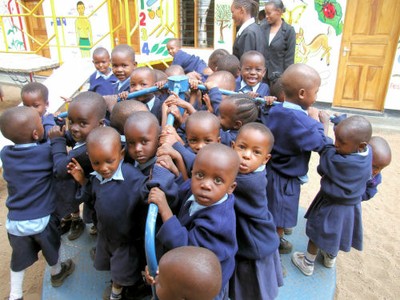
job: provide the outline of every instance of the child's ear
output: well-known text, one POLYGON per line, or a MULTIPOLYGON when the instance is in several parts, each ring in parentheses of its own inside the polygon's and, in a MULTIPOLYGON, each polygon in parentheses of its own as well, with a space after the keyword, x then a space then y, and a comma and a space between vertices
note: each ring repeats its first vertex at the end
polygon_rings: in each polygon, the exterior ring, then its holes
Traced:
POLYGON ((229 187, 227 193, 228 194, 232 194, 235 189, 237 185, 236 181, 235 183, 234 181, 229 187))
POLYGON ((361 142, 358 147, 358 152, 360 153, 365 151, 368 144, 367 142, 361 142))
POLYGON ((38 141, 40 138, 39 133, 38 135, 38 130, 36 129, 35 128, 32 132, 32 138, 34 141, 38 141))
POLYGON ((105 126, 105 119, 104 118, 100 120, 99 123, 99 127, 105 126))
POLYGON ((243 122, 240 120, 236 120, 234 125, 233 129, 238 130, 243 126, 243 122))
POLYGON ((221 143, 221 137, 219 136, 217 140, 217 143, 221 143))
POLYGON ((270 159, 271 158, 271 154, 267 154, 264 161, 263 160, 263 164, 267 164, 267 163, 270 159))
POLYGON ((235 146, 235 141, 231 141, 231 148, 234 148, 235 146))
POLYGON ((305 88, 304 90, 303 88, 299 90, 298 95, 299 99, 302 99, 303 100, 305 96, 305 88))
POLYGON ((125 147, 121 149, 121 153, 120 151, 122 157, 125 157, 125 147))

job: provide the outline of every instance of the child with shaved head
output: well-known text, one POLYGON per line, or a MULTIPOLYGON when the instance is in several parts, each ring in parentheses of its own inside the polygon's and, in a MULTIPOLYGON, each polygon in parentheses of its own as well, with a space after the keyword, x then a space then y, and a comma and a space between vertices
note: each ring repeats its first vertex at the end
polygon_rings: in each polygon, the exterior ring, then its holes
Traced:
POLYGON ((306 233, 309 238, 307 252, 293 252, 292 261, 302 273, 308 276, 313 274, 315 259, 320 248, 325 268, 333 268, 339 250, 349 252, 352 247, 361 251, 363 242, 362 226, 361 203, 367 182, 371 177, 372 151, 368 143, 371 137, 372 127, 368 120, 360 116, 352 116, 339 123, 335 129, 335 143, 326 145, 320 152, 320 163, 317 169, 321 177, 320 190, 311 204, 305 216, 307 218, 306 233))
POLYGON ((47 262, 51 267, 51 284, 55 287, 61 286, 66 278, 74 271, 74 264, 71 259, 60 263, 59 251, 61 242, 59 231, 59 220, 55 213, 55 198, 53 176, 53 163, 50 144, 46 143, 38 143, 43 139, 44 130, 39 113, 34 108, 22 106, 8 109, 0 116, 0 128, 4 137, 12 141, 14 145, 4 147, 1 152, 1 158, 3 165, 3 177, 7 183, 8 195, 6 202, 8 210, 6 225, 9 240, 12 250, 10 269, 10 280, 11 286, 9 299, 23 299, 23 282, 25 270, 38 260, 38 252, 41 250, 47 262))

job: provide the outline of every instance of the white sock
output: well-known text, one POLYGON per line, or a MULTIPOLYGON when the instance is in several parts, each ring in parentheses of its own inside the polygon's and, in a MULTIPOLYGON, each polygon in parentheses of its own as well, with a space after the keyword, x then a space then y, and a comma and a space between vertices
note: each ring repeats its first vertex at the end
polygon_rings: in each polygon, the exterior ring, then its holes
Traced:
POLYGON ((25 270, 24 270, 17 272, 10 270, 10 278, 11 284, 9 300, 13 300, 21 298, 22 298, 23 294, 23 283, 25 270))
POLYGON ((306 262, 309 264, 314 264, 314 262, 316 258, 317 255, 314 255, 310 253, 307 251, 305 255, 306 262))
POLYGON ((59 260, 55 265, 51 266, 51 275, 55 275, 60 273, 61 271, 61 263, 59 260))

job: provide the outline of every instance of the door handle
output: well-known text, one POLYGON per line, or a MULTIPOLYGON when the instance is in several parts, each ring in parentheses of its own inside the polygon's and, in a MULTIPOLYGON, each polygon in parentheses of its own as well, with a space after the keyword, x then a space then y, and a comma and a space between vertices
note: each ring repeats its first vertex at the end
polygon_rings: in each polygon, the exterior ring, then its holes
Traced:
POLYGON ((352 51, 351 50, 350 48, 345 46, 343 49, 343 56, 346 56, 348 52, 352 51))

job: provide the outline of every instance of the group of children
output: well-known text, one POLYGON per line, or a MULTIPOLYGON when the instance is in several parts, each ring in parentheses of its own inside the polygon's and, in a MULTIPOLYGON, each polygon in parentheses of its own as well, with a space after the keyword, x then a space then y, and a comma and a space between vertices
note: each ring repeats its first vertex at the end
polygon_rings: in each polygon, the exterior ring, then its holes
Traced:
MULTIPOLYGON (((284 230, 296 226, 301 185, 307 182, 308 164, 312 150, 320 153, 321 189, 306 214, 309 243, 306 253, 294 252, 291 261, 306 275, 312 274, 316 257, 320 248, 325 267, 333 267, 338 250, 349 251, 351 247, 361 250, 362 242, 361 201, 373 197, 381 180, 380 171, 391 162, 390 146, 380 137, 371 137, 372 129, 368 121, 359 115, 340 119, 335 126, 335 143, 328 137, 329 115, 312 107, 320 85, 319 73, 305 64, 291 65, 271 89, 263 80, 266 71, 263 55, 256 51, 244 52, 240 61, 217 49, 210 58, 208 67, 188 70, 172 66, 165 71, 171 76, 196 71, 190 81, 191 88, 185 100, 161 90, 124 101, 130 93, 154 86, 165 87, 165 81, 153 70, 145 67, 137 68, 133 49, 127 45, 118 45, 111 51, 111 58, 105 48, 97 48, 92 55, 96 70, 90 79, 90 89, 75 96, 68 107, 68 123, 64 124, 47 112, 47 89, 39 83, 29 83, 22 91, 23 106, 5 110, 0 119, 0 128, 3 135, 15 143, 2 149, 1 158, 9 195, 6 202, 8 208, 7 229, 12 250, 10 299, 21 299, 24 271, 37 260, 37 254, 41 249, 51 269, 51 284, 57 288, 74 270, 73 260, 59 262, 60 219, 70 216, 81 235, 86 223, 93 222, 97 235, 96 248, 92 250, 96 270, 110 270, 112 283, 105 293, 105 299, 137 299, 151 293, 141 278, 145 268, 144 229, 148 203, 156 203, 161 218, 157 224, 157 254, 160 261, 159 274, 155 279, 147 274, 148 282, 155 284, 159 299, 275 299, 284 281, 279 254, 290 253, 293 247, 284 237, 284 230), (207 93, 198 90, 199 73, 204 81, 207 93), (238 92, 230 96, 222 95, 220 89, 238 92), (80 203, 85 203, 82 222, 79 210, 80 203), (202 252, 187 246, 206 248, 211 251, 202 252), (174 124, 167 123, 168 115, 174 115, 174 124), (254 97, 264 98, 262 103, 254 101, 254 97), (270 106, 275 99, 283 103, 270 106), (173 271, 174 281, 166 276, 173 271), (184 270, 197 263, 192 270, 184 270), (200 262, 205 257, 210 261, 200 262)), ((172 40, 166 45, 173 56, 182 51, 178 42, 172 40)))

